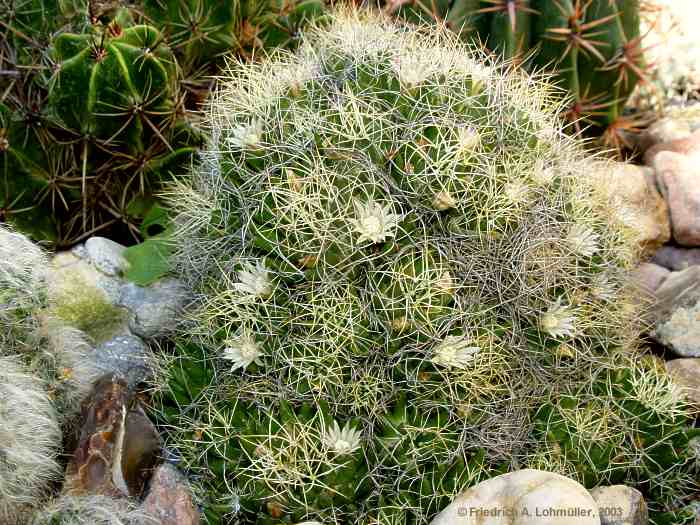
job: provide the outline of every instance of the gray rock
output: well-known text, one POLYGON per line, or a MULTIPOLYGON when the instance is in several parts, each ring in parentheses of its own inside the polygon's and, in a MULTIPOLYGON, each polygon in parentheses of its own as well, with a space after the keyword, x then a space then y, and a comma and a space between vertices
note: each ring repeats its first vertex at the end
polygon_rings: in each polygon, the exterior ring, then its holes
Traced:
POLYGON ((172 329, 174 320, 181 309, 186 297, 186 288, 178 279, 165 278, 147 287, 142 287, 132 283, 126 283, 122 288, 118 304, 130 310, 132 316, 129 324, 131 331, 135 334, 145 338, 151 338, 165 333, 172 329))
POLYGON ((675 383, 683 389, 688 401, 700 408, 700 359, 696 358, 684 358, 671 360, 666 363, 666 368, 675 383))
POLYGON ((700 265, 700 248, 683 248, 672 246, 663 246, 652 257, 651 262, 664 267, 670 270, 677 271, 681 271, 696 265, 700 265))
POLYGON ((143 503, 143 510, 150 516, 158 520, 159 525, 198 525, 200 521, 199 514, 194 504, 191 491, 186 479, 174 466, 164 463, 155 470, 150 483, 150 489, 143 503))
POLYGON ((648 510, 642 494, 636 489, 622 485, 614 485, 616 486, 596 487, 589 492, 598 505, 601 525, 648 525, 648 510))
POLYGON ((697 157, 690 157, 667 151, 662 151, 655 157, 654 164, 658 183, 669 207, 673 237, 679 245, 691 247, 700 246, 700 151, 697 157))
POLYGON ((130 389, 150 376, 152 368, 152 357, 145 343, 138 337, 131 335, 116 336, 110 340, 99 345, 95 349, 95 357, 98 367, 106 373, 114 373, 125 379, 130 389))
POLYGON ((680 272, 672 272, 656 292, 657 303, 654 308, 655 320, 655 328, 652 335, 657 341, 671 349, 675 353, 682 357, 700 357, 700 266, 694 266, 680 272))
POLYGON ((644 294, 652 297, 656 291, 663 283, 667 279, 671 272, 667 269, 656 264, 650 263, 643 263, 632 272, 632 279, 637 288, 644 294))
POLYGON ((120 274, 128 268, 128 263, 122 254, 126 248, 118 243, 102 237, 92 237, 85 242, 85 248, 90 260, 98 270, 107 275, 111 276, 115 276, 120 274))
POLYGON ((76 257, 80 259, 89 259, 89 255, 87 250, 84 244, 81 244, 77 245, 71 249, 71 253, 76 257))

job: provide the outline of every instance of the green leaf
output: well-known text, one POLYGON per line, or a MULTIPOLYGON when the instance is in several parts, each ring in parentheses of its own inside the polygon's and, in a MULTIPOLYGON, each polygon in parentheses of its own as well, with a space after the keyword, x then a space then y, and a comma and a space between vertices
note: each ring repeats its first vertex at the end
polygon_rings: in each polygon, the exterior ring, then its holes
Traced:
POLYGON ((129 268, 124 274, 125 278, 141 286, 147 286, 168 274, 170 268, 169 259, 173 252, 174 247, 166 235, 149 238, 142 243, 128 248, 124 251, 124 256, 129 263, 129 268))

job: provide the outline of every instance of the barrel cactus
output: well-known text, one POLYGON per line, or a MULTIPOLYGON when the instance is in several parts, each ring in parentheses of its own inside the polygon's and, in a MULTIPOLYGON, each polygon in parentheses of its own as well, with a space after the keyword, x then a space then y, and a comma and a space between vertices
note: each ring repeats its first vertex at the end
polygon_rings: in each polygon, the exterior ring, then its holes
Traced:
POLYGON ((154 196, 163 181, 181 172, 202 140, 185 110, 177 60, 157 29, 147 25, 134 25, 129 11, 120 11, 105 25, 98 19, 80 32, 64 31, 50 37, 50 47, 43 49, 42 62, 33 64, 28 75, 8 90, 0 121, 3 136, 0 202, 4 217, 37 239, 67 245, 93 231, 111 232, 133 239, 139 239, 138 225, 154 202, 154 196))
MULTIPOLYGON (((0 37, 10 45, 15 59, 25 66, 35 66, 55 33, 68 28, 75 30, 89 23, 87 6, 88 0, 66 0, 58 2, 54 0, 0 0, 0 37)), ((0 77, 0 86, 4 80, 0 77)))
MULTIPOLYGON (((165 366, 158 413, 173 451, 200 484, 199 495, 210 523, 425 523, 459 492, 488 476, 539 460, 545 445, 539 408, 567 393, 589 392, 602 403, 613 404, 612 391, 592 388, 591 381, 629 366, 638 358, 636 309, 627 292, 625 273, 636 257, 631 235, 602 189, 608 161, 587 156, 579 142, 563 133, 562 105, 544 81, 487 61, 448 31, 397 25, 375 14, 344 11, 334 14, 329 27, 311 29, 298 50, 255 65, 236 64, 212 99, 208 118, 212 139, 192 180, 173 186, 171 203, 177 211, 175 265, 199 297, 176 342, 177 352, 165 366)), ((623 463, 623 479, 637 484, 633 463, 623 463)), ((680 416, 676 427, 654 426, 659 437, 684 427, 680 416)), ((674 502, 661 498, 649 503, 660 512, 674 502)), ((644 445, 628 439, 618 446, 633 451, 644 445)), ((661 394, 669 385, 654 376, 652 383, 661 394)), ((562 460, 560 469, 576 473, 576 466, 562 460)))
POLYGON ((640 0, 456 0, 441 2, 429 2, 422 0, 413 0, 408 2, 387 2, 385 9, 409 20, 431 20, 440 22, 457 31, 465 38, 482 42, 491 50, 517 62, 525 61, 534 68, 550 70, 559 84, 572 100, 564 116, 579 133, 583 127, 589 127, 589 131, 601 136, 605 145, 620 148, 625 146, 625 132, 635 130, 638 123, 623 113, 625 104, 639 80, 645 77, 643 39, 640 33, 640 0))

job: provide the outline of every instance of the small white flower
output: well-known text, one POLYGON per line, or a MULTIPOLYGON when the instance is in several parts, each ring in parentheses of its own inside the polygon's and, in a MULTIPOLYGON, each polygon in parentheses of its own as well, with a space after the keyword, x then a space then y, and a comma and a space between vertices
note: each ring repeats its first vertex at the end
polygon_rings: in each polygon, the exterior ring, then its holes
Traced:
POLYGON ((612 301, 617 296, 615 288, 606 274, 602 273, 595 276, 591 284, 590 290, 594 298, 603 301, 612 301))
POLYGON ((452 275, 448 270, 443 271, 435 282, 435 287, 440 291, 446 293, 453 293, 455 290, 455 281, 452 275))
POLYGON ((461 126, 458 131, 458 144, 457 146, 459 154, 466 155, 471 153, 478 148, 481 142, 481 136, 476 128, 469 126, 461 126))
POLYGON ((593 256, 599 249, 598 243, 599 237, 593 230, 581 224, 574 224, 567 235, 566 241, 572 251, 580 256, 587 257, 593 256))
POLYGON ((383 242, 388 237, 393 237, 398 224, 401 219, 401 215, 392 213, 392 208, 390 204, 383 207, 378 202, 371 202, 364 204, 358 201, 354 202, 356 213, 358 218, 349 220, 354 226, 354 231, 360 234, 357 242, 371 241, 375 243, 383 242))
POLYGON ((567 336, 570 337, 575 334, 575 324, 576 318, 571 312, 570 307, 561 304, 561 297, 559 297, 555 303, 551 305, 547 311, 541 315, 540 322, 540 328, 554 338, 567 336))
POLYGON ((401 84, 410 89, 420 84, 426 80, 436 72, 437 68, 434 60, 430 60, 427 56, 419 54, 405 54, 403 55, 394 57, 391 62, 392 69, 397 76, 401 84))
POLYGON ((528 185, 520 181, 514 180, 504 185, 503 190, 506 198, 510 204, 522 204, 526 202, 530 193, 530 189, 528 185))
POLYGON ((469 340, 463 337, 457 336, 447 336, 442 342, 435 347, 431 361, 436 364, 452 368, 466 369, 470 364, 481 349, 477 346, 470 345, 469 340))
POLYGON ((434 209, 438 211, 443 211, 454 208, 457 204, 454 198, 449 191, 439 191, 434 197, 431 204, 434 209))
POLYGON ((251 124, 238 126, 233 129, 230 136, 227 139, 231 147, 242 149, 255 147, 260 143, 263 130, 262 122, 254 121, 251 124))
POLYGON ((242 269, 237 272, 238 282, 233 285, 233 288, 241 294, 249 295, 255 297, 268 297, 272 292, 272 282, 269 275, 269 271, 262 262, 259 261, 254 265, 250 263, 245 263, 242 269))
POLYGON ((241 368, 244 369, 253 363, 260 365, 262 364, 260 357, 262 353, 261 347, 250 334, 242 334, 225 342, 225 347, 222 353, 222 358, 234 362, 231 371, 241 368))
POLYGON ((350 427, 349 422, 341 429, 337 421, 333 421, 332 425, 328 427, 323 437, 323 442, 327 448, 339 454, 348 454, 360 447, 361 439, 361 431, 350 427))
POLYGON ((531 174, 531 178, 536 185, 543 186, 547 186, 551 184, 554 180, 556 176, 554 169, 545 165, 544 160, 538 159, 532 169, 531 174))

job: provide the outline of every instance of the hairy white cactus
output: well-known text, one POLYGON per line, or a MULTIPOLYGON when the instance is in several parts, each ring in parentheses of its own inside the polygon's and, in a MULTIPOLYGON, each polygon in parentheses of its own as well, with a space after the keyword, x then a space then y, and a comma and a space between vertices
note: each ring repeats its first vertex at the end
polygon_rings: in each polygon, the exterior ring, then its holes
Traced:
POLYGON ((45 385, 25 370, 19 359, 3 355, 0 359, 0 523, 21 523, 31 509, 38 505, 49 492, 50 483, 59 479, 61 471, 57 459, 61 444, 61 433, 56 412, 45 390, 45 385))
POLYGON ((92 496, 63 496, 51 502, 34 515, 30 525, 159 525, 160 521, 150 516, 138 507, 136 503, 125 499, 116 499, 106 496, 90 495, 92 496))

